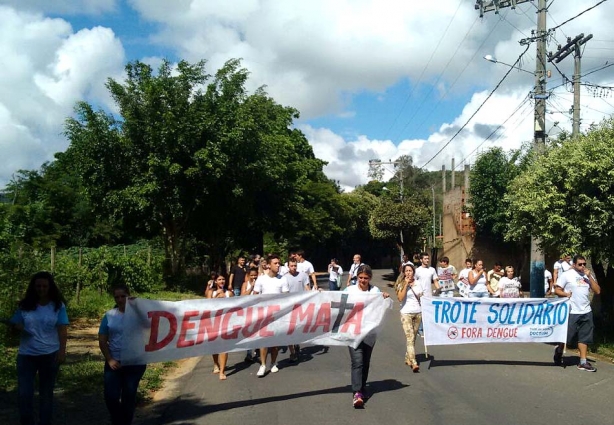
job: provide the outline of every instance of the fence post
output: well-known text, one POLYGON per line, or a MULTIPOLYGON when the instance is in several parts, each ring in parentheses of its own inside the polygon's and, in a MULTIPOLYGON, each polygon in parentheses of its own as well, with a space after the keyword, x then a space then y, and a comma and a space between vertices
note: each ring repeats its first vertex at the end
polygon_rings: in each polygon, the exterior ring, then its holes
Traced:
POLYGON ((77 278, 76 296, 77 304, 80 304, 80 290, 81 284, 80 286, 81 280, 80 282, 81 277, 82 265, 82 247, 79 247, 78 264, 80 275, 78 279, 77 278))
POLYGON ((56 249, 55 245, 54 247, 53 245, 51 248, 51 273, 54 273, 55 271, 56 250, 56 249))

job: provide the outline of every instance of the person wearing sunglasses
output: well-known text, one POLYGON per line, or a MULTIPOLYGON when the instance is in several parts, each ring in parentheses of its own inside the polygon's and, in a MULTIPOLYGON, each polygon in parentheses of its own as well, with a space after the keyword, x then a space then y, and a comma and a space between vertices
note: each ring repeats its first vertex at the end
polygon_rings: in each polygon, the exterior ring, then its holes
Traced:
POLYGON ((132 423, 136 405, 137 390, 141 379, 146 369, 146 365, 121 365, 121 350, 123 343, 123 321, 127 300, 130 295, 128 287, 124 285, 117 285, 112 291, 116 305, 113 309, 106 312, 101 322, 98 335, 100 349, 105 359, 104 372, 104 398, 111 417, 111 423, 115 425, 124 424, 128 425, 132 423))
MULTIPOLYGON (((573 259, 572 268, 560 274, 556 282, 555 293, 560 297, 568 297, 570 301, 570 315, 568 321, 567 343, 569 344, 577 337, 580 356, 580 362, 577 367, 580 371, 596 372, 595 368, 587 361, 588 344, 593 343, 593 336, 594 324, 589 295, 591 290, 596 294, 600 294, 600 286, 586 265, 586 258, 577 254, 573 259)), ((563 365, 563 343, 560 343, 555 349, 553 360, 556 365, 563 365)))

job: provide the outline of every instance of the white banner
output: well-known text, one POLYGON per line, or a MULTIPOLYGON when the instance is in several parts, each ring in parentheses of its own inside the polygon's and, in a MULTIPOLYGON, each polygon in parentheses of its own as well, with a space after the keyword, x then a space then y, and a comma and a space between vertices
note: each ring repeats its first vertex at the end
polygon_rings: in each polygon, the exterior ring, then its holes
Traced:
POLYGON ((422 298, 425 345, 448 345, 474 343, 513 342, 566 342, 569 311, 569 298, 556 298, 552 299, 532 298, 505 299, 493 298, 466 299, 462 298, 422 298))
POLYGON ((365 294, 311 291, 290 294, 245 296, 217 299, 190 300, 175 302, 132 299, 128 301, 124 318, 123 345, 121 356, 122 364, 141 364, 165 361, 202 355, 295 344, 357 346, 368 335, 377 334, 387 311, 392 307, 392 300, 383 298, 381 294, 365 294))

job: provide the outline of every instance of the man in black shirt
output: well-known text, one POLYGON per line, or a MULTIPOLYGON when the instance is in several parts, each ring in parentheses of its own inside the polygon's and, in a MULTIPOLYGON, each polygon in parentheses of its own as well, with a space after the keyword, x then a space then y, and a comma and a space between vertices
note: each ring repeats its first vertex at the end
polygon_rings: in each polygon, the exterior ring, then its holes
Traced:
POLYGON ((237 258, 237 263, 232 267, 231 272, 229 279, 229 287, 233 289, 235 296, 239 296, 241 291, 242 284, 244 283, 247 272, 245 266, 245 257, 241 256, 237 258))

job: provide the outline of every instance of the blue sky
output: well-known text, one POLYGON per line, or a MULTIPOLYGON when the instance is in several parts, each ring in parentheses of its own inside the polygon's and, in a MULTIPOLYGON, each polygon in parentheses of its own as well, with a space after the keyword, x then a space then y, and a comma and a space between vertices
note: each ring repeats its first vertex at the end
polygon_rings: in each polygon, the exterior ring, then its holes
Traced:
MULTIPOLYGON (((483 60, 487 53, 512 64, 525 49, 517 42, 531 33, 536 21, 534 1, 479 19, 472 0, 440 0, 436 2, 408 2, 404 0, 285 0, 175 0, 0 0, 0 56, 5 76, 0 82, 0 146, 7 160, 0 164, 0 184, 5 184, 18 169, 35 169, 68 146, 61 129, 75 102, 83 99, 112 111, 114 107, 103 85, 107 77, 121 79, 126 61, 142 60, 155 65, 163 58, 173 61, 207 59, 209 72, 213 72, 229 59, 239 57, 250 72, 249 89, 264 85, 277 102, 297 108, 302 117, 294 124, 306 134, 317 156, 329 162, 325 172, 348 190, 367 181, 368 159, 394 159, 402 155, 412 155, 415 164, 438 170, 454 157, 458 166, 474 161, 479 152, 495 145, 513 149, 533 136, 532 103, 527 97, 534 83, 528 73, 512 72, 474 118, 469 119, 509 68, 483 60), (467 127, 437 156, 440 149, 464 123, 467 127), (487 134, 505 122, 495 137, 485 141, 487 134)), ((553 32, 547 48, 552 51, 570 35, 591 31, 595 35, 584 51, 583 70, 589 71, 614 61, 614 41, 608 16, 614 15, 614 3, 607 2, 553 32)), ((548 129, 552 134, 572 128, 568 111, 573 98, 567 87, 556 88, 548 102, 548 129)), ((612 98, 582 89, 582 129, 614 112, 612 98)), ((597 0, 580 0, 570 3, 554 0, 547 14, 549 28, 595 4, 597 0)), ((614 67, 594 73, 587 79, 596 84, 614 85, 614 67)), ((522 60, 522 66, 530 70, 535 66, 533 45, 522 60)), ((567 76, 573 74, 573 59, 558 65, 567 76)), ((551 69, 554 76, 548 83, 550 88, 561 83, 557 70, 551 69)))

